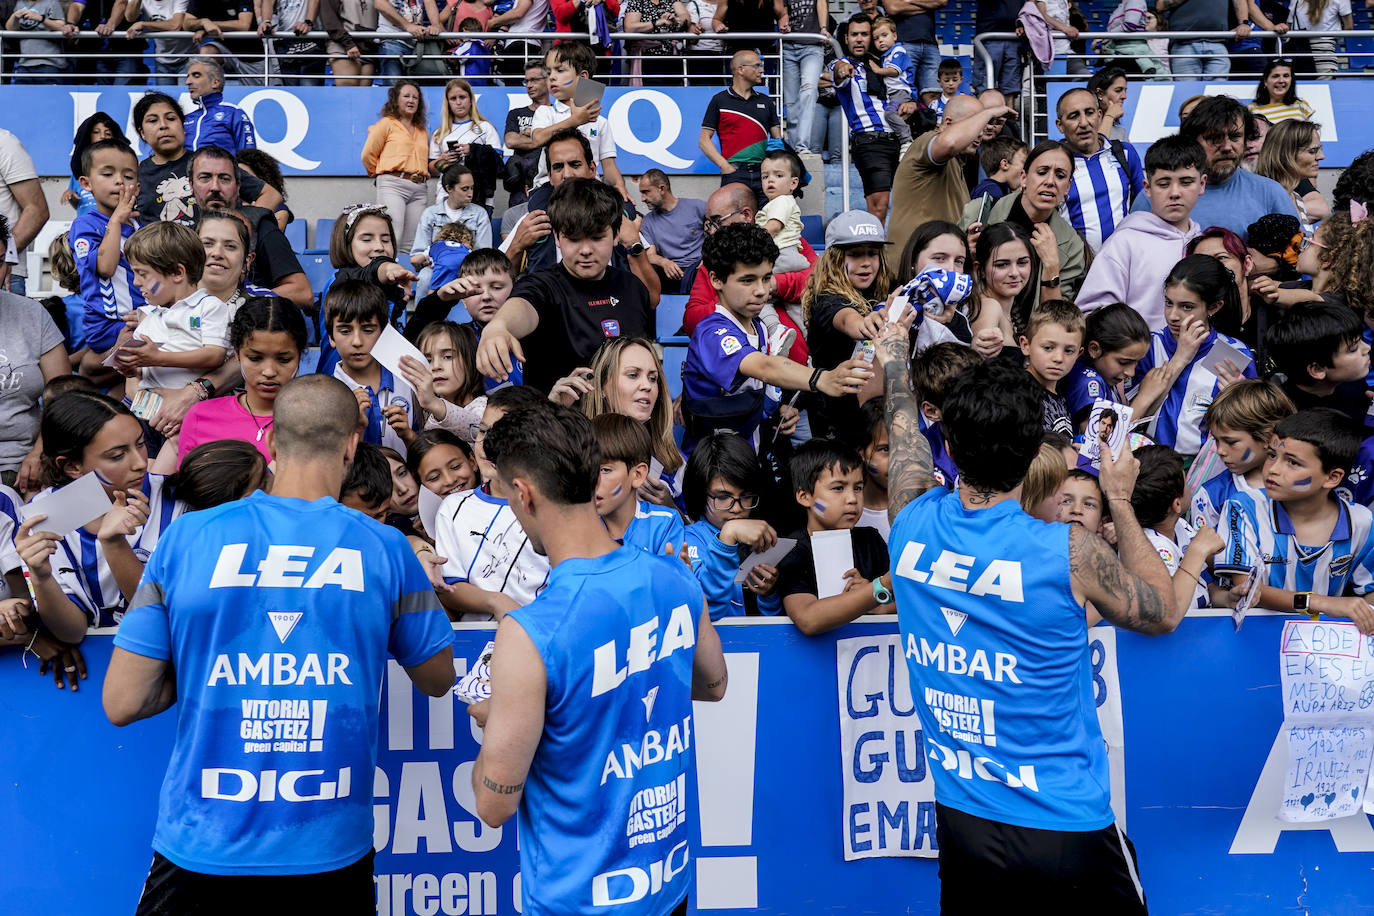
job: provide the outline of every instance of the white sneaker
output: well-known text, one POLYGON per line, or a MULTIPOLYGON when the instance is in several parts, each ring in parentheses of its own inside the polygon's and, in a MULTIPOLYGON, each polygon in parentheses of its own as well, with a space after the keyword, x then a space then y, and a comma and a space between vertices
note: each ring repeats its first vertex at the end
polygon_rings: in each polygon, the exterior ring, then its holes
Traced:
POLYGON ((769 336, 768 347, 768 355, 785 355, 789 353, 796 338, 796 330, 780 323, 769 336))

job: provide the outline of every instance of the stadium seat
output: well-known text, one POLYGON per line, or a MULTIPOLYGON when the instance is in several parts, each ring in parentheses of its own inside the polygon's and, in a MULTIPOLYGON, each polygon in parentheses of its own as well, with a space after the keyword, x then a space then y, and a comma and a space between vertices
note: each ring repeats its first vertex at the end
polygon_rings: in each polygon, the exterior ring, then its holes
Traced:
POLYGON ((313 291, 318 295, 329 281, 335 271, 326 252, 307 252, 300 255, 299 260, 313 291))
POLYGON ((329 242, 336 219, 322 219, 315 220, 314 235, 312 246, 308 251, 319 251, 328 252, 329 242))
POLYGON ((495 217, 490 219, 492 235, 493 247, 499 247, 501 239, 501 217, 495 217))
POLYGON ((298 218, 289 223, 285 230, 285 234, 294 251, 299 252, 305 251, 307 246, 307 225, 305 220, 298 218))
POLYGON ((681 335, 686 304, 688 296, 679 294, 662 294, 656 312, 656 337, 662 344, 670 340, 686 342, 687 338, 681 335))
POLYGON ((61 235, 66 235, 72 226, 72 221, 49 220, 41 229, 26 253, 26 258, 28 277, 27 296, 38 299, 64 292, 51 275, 48 251, 53 239, 61 235))
POLYGON ((682 369, 687 353, 687 346, 679 344, 664 345, 662 358, 666 380, 670 394, 675 399, 682 395, 682 369))
POLYGON ((802 236, 815 250, 820 251, 824 246, 824 222, 823 217, 816 215, 804 215, 802 219, 803 229, 802 236))

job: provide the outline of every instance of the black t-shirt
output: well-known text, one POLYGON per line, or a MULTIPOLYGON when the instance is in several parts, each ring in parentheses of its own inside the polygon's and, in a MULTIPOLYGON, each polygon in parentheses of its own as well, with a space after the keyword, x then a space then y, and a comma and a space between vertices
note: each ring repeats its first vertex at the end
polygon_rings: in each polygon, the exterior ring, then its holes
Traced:
MULTIPOLYGON (((150 157, 140 162, 138 171, 139 195, 136 204, 142 222, 173 221, 192 227, 197 216, 189 175, 192 155, 188 150, 181 158, 159 165, 150 157)), ((265 183, 240 168, 239 173, 241 199, 254 200, 262 193, 265 183)))
POLYGON ((1021 0, 979 0, 974 27, 977 32, 1011 32, 1015 30, 1019 13, 1022 6, 1021 0))
MULTIPOLYGON (((76 43, 76 53, 108 53, 129 55, 141 58, 146 49, 146 40, 131 40, 111 36, 106 38, 99 37, 78 39, 76 43)), ((77 24, 80 31, 93 31, 101 24, 107 21, 115 4, 115 0, 93 0, 85 5, 77 24)), ((123 32, 130 20, 124 19, 114 24, 116 29, 123 32)))
MULTIPOLYGON (((778 564, 778 576, 777 593, 781 600, 792 594, 805 594, 816 595, 817 589, 810 533, 802 529, 787 536, 797 539, 797 544, 778 564)), ((889 571, 889 559, 888 546, 877 529, 870 527, 856 527, 851 529, 855 567, 862 577, 871 581, 889 571)))
MULTIPOLYGON (((854 309, 853 303, 838 294, 823 294, 818 296, 813 306, 807 337, 807 343, 813 367, 825 370, 832 369, 853 357, 857 342, 834 326, 835 317, 846 309, 854 309)), ((838 438, 844 441, 854 441, 863 422, 856 395, 831 396, 816 393, 809 396, 809 413, 813 436, 838 438)))
POLYGON ((1322 396, 1307 392, 1298 387, 1292 380, 1288 378, 1283 385, 1283 389, 1299 411, 1317 408, 1330 408, 1340 411, 1362 427, 1370 403, 1365 395, 1366 385, 1363 379, 1341 384, 1330 395, 1322 396))
POLYGON ((531 105, 515 108, 508 112, 505 124, 505 133, 517 132, 523 134, 528 134, 531 128, 535 107, 531 105))
POLYGON ((252 282, 264 287, 273 288, 289 275, 304 272, 286 236, 277 225, 270 211, 256 207, 242 207, 238 211, 247 216, 256 233, 256 251, 250 278, 252 282))
MULTIPOLYGON (((894 14, 891 17, 896 24, 898 40, 904 43, 936 42, 935 34, 934 17, 930 11, 904 15, 894 14)), ((930 87, 916 87, 920 89, 930 87)))
POLYGON ((528 300, 539 314, 539 324, 535 331, 520 342, 525 356, 524 383, 544 391, 550 390, 556 381, 578 366, 587 366, 592 355, 605 338, 621 336, 634 336, 652 339, 654 335, 654 315, 647 290, 635 274, 611 266, 599 280, 575 279, 561 264, 526 274, 516 281, 510 297, 528 300))
MULTIPOLYGON (((189 15, 201 19, 205 19, 216 22, 224 22, 234 20, 245 11, 252 12, 252 5, 234 0, 190 0, 188 11, 189 15)), ((255 47, 261 57, 262 42, 255 42, 222 38, 218 40, 235 55, 251 56, 255 47)))

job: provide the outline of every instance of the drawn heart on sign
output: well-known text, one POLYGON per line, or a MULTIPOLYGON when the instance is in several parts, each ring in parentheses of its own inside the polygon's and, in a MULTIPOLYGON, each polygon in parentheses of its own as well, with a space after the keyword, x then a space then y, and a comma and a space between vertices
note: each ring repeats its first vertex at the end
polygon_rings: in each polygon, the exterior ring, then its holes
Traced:
POLYGON ((1306 808, 1312 804, 1315 799, 1315 794, 1311 793, 1304 795, 1299 799, 1303 807, 1306 808))
POLYGON ((1359 792, 1359 788, 1355 787, 1350 790, 1352 799, 1357 799, 1359 792))
POLYGON ((1336 793, 1330 793, 1323 797, 1325 801, 1328 806, 1332 804, 1336 798, 1336 793))

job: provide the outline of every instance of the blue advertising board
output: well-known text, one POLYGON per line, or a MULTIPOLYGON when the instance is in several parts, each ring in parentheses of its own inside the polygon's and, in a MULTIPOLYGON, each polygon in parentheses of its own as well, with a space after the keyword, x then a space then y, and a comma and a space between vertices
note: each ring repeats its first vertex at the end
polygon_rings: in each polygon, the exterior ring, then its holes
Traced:
MULTIPOLYGON (((1368 814, 1304 826, 1277 821, 1285 750, 1276 742, 1281 722, 1278 652, 1282 617, 1253 615, 1236 634, 1228 617, 1190 617, 1169 637, 1113 634, 1125 730, 1124 815, 1152 912, 1170 914, 1306 912, 1336 915, 1368 912, 1374 829, 1368 814)), ((846 694, 854 672, 837 672, 837 645, 857 637, 888 644, 896 626, 890 618, 854 624, 820 637, 806 638, 786 621, 729 623, 719 628, 731 670, 729 693, 721 704, 699 704, 695 740, 702 811, 694 847, 698 911, 777 914, 938 912, 938 881, 934 859, 875 857, 845 862, 846 845, 856 836, 897 846, 933 843, 933 835, 916 811, 869 820, 844 806, 841 787, 848 772, 869 774, 898 766, 909 780, 924 779, 939 759, 869 739, 842 760, 839 720, 846 706, 861 713, 910 700, 896 684, 907 675, 900 652, 852 652, 853 664, 878 665, 861 696, 846 694)), ((0 663, 0 703, 5 707, 5 741, 0 744, 0 811, 5 811, 0 853, 7 862, 5 911, 82 914, 131 912, 147 869, 157 792, 170 748, 174 711, 119 731, 105 721, 98 696, 112 641, 107 634, 88 637, 84 647, 91 674, 77 695, 60 692, 11 651, 0 663)), ((460 703, 418 695, 393 665, 384 690, 380 764, 373 785, 379 915, 519 912, 518 854, 514 825, 489 829, 474 815, 469 773, 478 749, 477 734, 460 703)), ((463 670, 490 638, 490 630, 464 628, 454 651, 463 670)))
MULTIPOLYGON (((1310 104, 1315 112, 1311 120, 1320 125, 1325 157, 1322 168, 1343 168, 1364 151, 1374 148, 1374 96, 1366 79, 1320 82, 1306 81, 1299 85, 1299 96, 1310 104)), ((1178 109, 1184 101, 1196 95, 1228 95, 1248 104, 1255 96, 1256 81, 1213 82, 1181 81, 1131 82, 1122 121, 1135 148, 1142 157, 1150 144, 1164 136, 1176 133, 1179 126, 1178 109)), ((1069 90, 1084 87, 1081 83, 1055 81, 1047 84, 1049 111, 1055 112, 1060 97, 1069 90)), ((1050 135, 1056 138, 1062 135, 1051 119, 1050 135)))
MULTIPOLYGON (((360 157, 369 126, 377 121, 388 92, 376 87, 228 87, 225 99, 245 109, 255 125, 259 147, 278 159, 287 175, 344 176, 364 174, 360 157)), ((671 173, 718 173, 697 146, 702 118, 711 97, 724 86, 708 88, 610 88, 605 95, 602 114, 607 118, 618 149, 618 165, 624 174, 638 174, 654 166, 671 173)), ((194 106, 180 87, 84 86, 6 86, 0 86, 0 108, 6 115, 4 127, 15 133, 33 158, 41 176, 68 175, 74 129, 88 116, 102 110, 122 125, 131 141, 138 140, 131 109, 147 91, 171 91, 186 112, 194 106)), ((530 102, 521 88, 475 87, 478 110, 503 135, 507 112, 530 102)), ((442 110, 442 87, 424 89, 429 130, 437 128, 442 110)))

